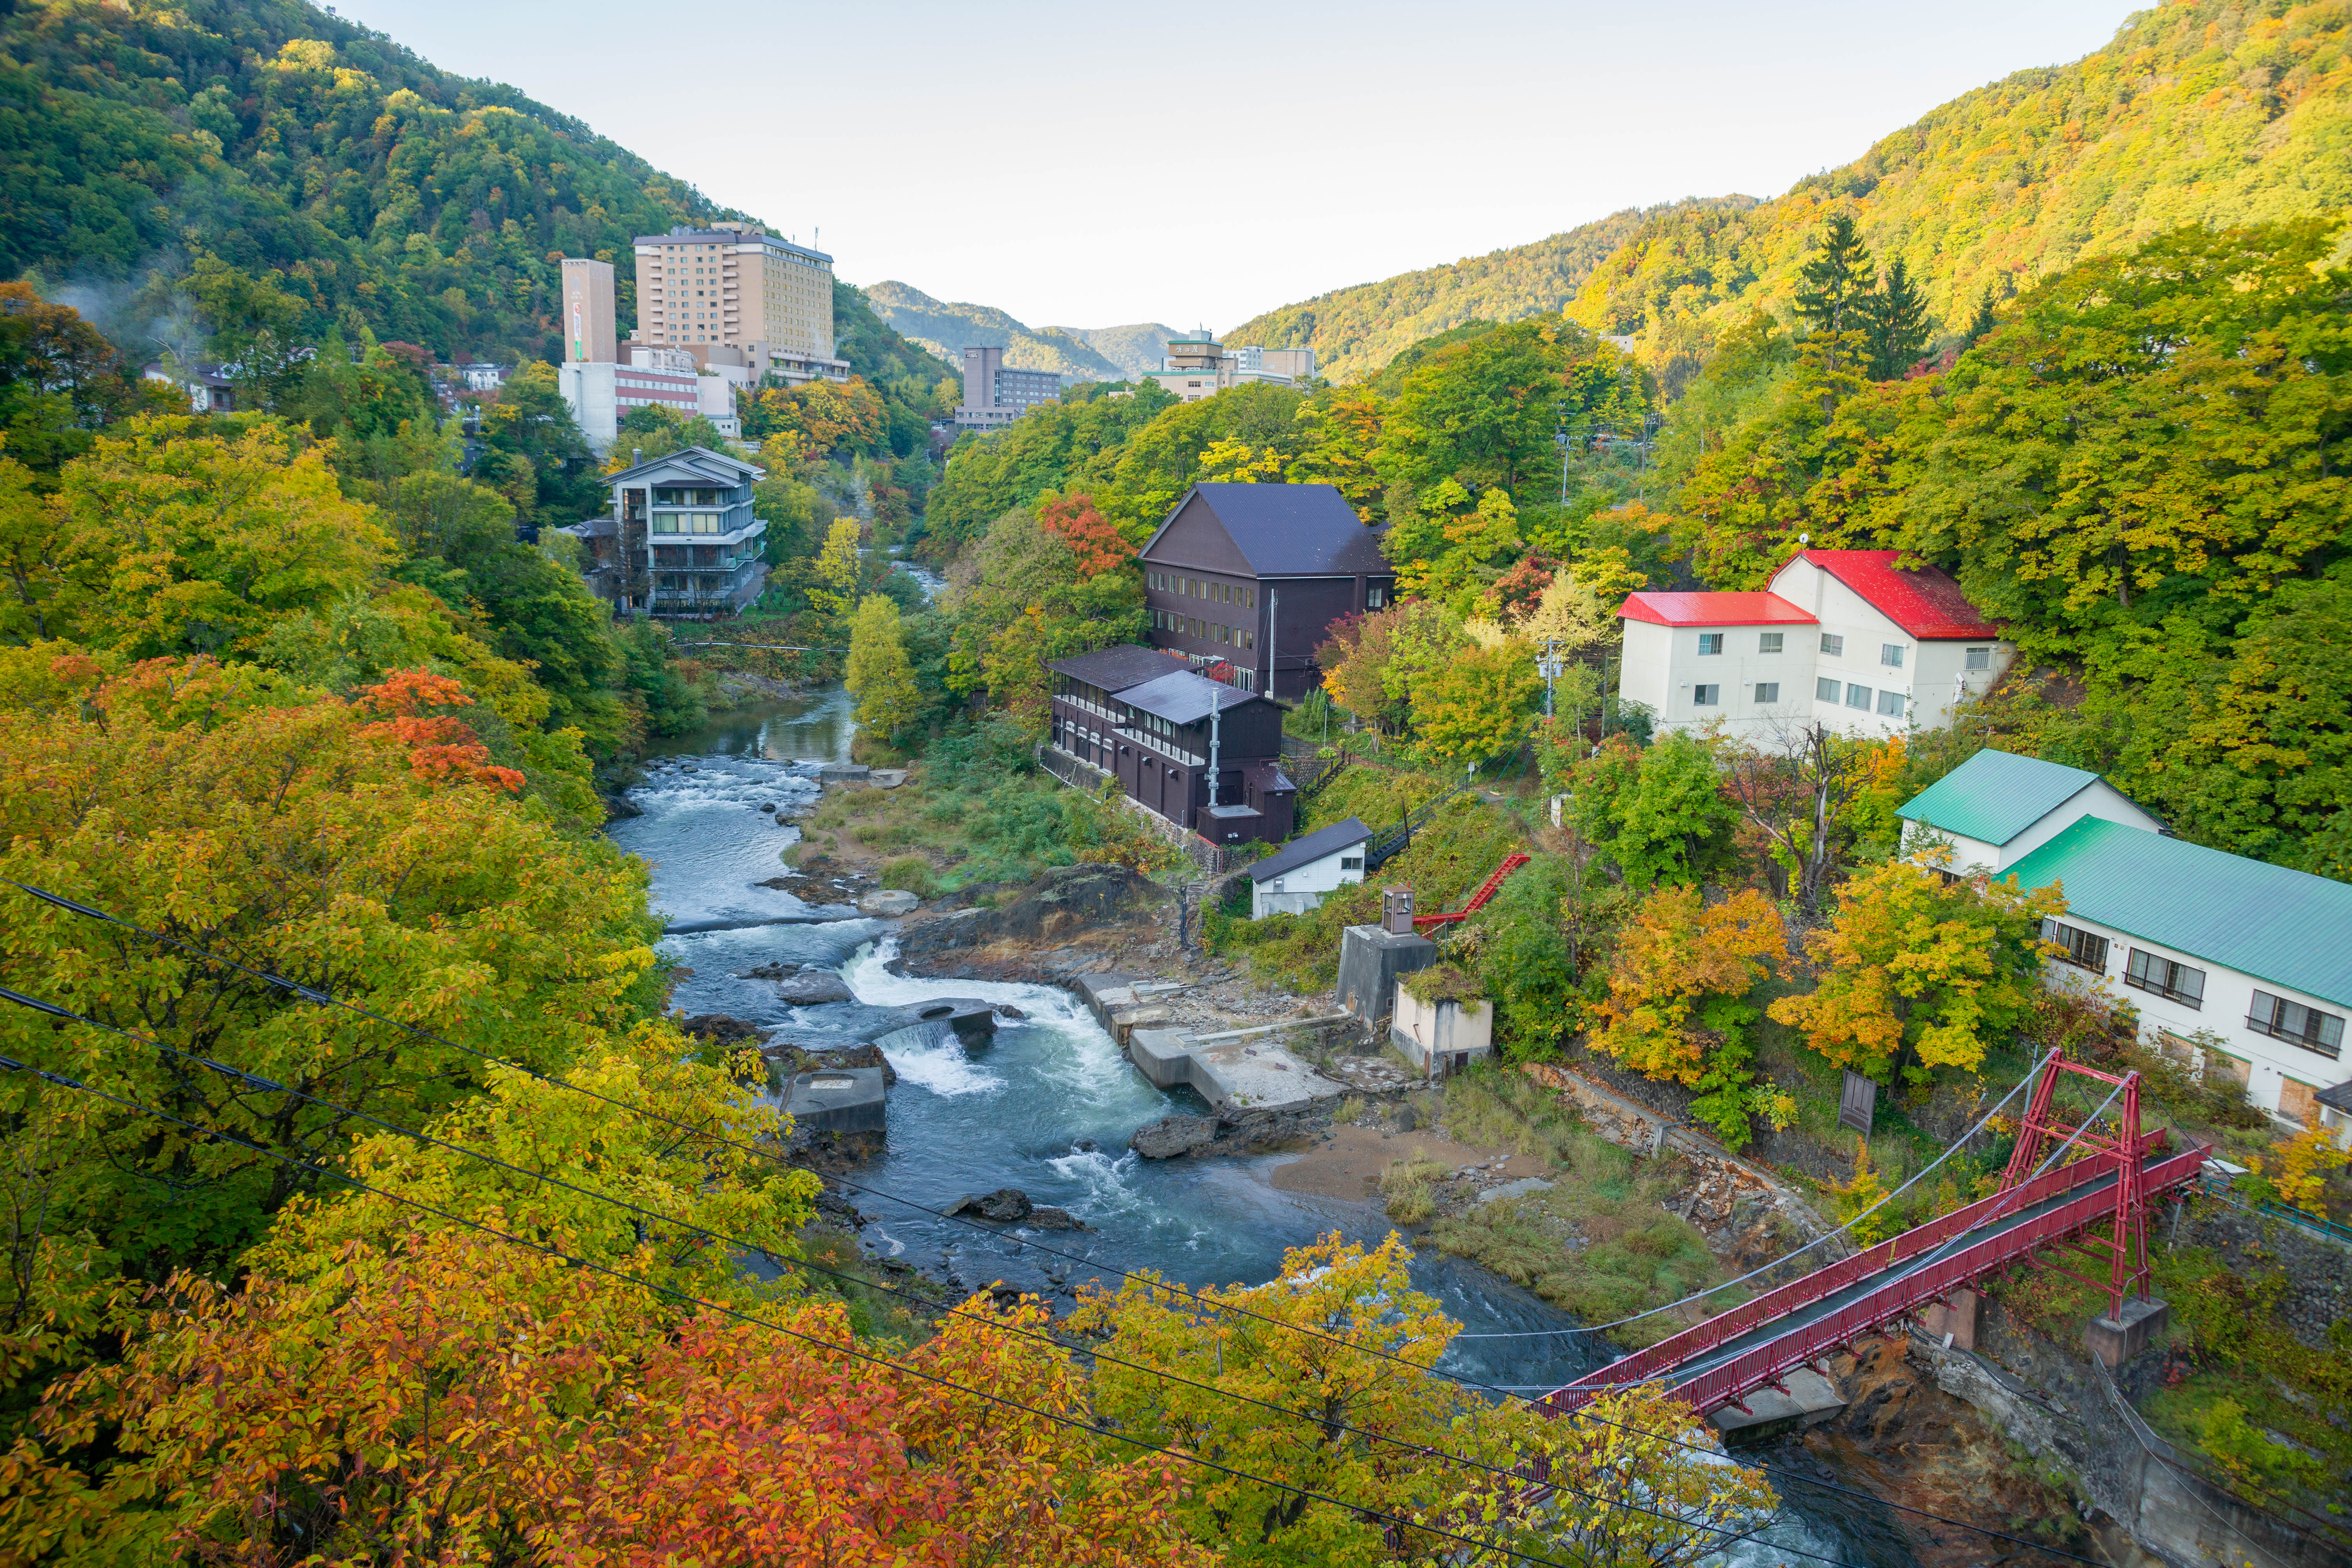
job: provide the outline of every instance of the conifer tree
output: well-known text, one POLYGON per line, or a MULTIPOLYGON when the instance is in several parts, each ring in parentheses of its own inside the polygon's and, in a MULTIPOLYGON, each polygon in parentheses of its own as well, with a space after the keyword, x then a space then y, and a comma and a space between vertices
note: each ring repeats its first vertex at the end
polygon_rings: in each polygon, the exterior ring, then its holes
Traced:
POLYGON ((1794 300, 1795 314, 1815 332, 1839 333, 1867 329, 1864 313, 1871 293, 1872 260, 1849 215, 1839 213, 1827 219, 1818 237, 1816 252, 1801 270, 1802 285, 1794 300))
POLYGON ((1910 279, 1906 264, 1899 258, 1891 261, 1882 274, 1877 289, 1864 300, 1868 321, 1870 357, 1868 374, 1873 381, 1889 381, 1903 375, 1922 360, 1932 333, 1924 300, 1916 285, 1910 279))
POLYGON ((1983 289, 1963 334, 1962 350, 1972 347, 1991 332, 1998 323, 1995 312, 1995 289, 1989 283, 1983 289))

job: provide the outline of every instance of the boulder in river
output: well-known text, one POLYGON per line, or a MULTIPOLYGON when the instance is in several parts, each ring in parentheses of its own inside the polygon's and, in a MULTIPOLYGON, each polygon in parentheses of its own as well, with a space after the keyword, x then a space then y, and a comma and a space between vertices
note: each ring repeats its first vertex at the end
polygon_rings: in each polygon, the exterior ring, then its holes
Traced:
POLYGON ((1173 1114, 1160 1121, 1137 1130, 1130 1140, 1129 1148, 1141 1158, 1153 1160, 1175 1158, 1209 1146, 1217 1135, 1217 1122, 1213 1117, 1173 1114))
POLYGON ((680 1025, 683 1031, 690 1037, 704 1038, 723 1046, 757 1043, 763 1037, 763 1031, 751 1023, 722 1014, 706 1014, 682 1019, 680 1025))
POLYGON ((1034 1207, 1024 1191, 1008 1187, 983 1194, 965 1194, 943 1212, 950 1217, 969 1214, 978 1218, 1000 1222, 1013 1222, 1027 1219, 1034 1207))
POLYGON ((854 994, 840 974, 830 971, 812 968, 803 970, 776 984, 779 999, 788 1005, 811 1006, 854 1001, 854 994))
POLYGON ((1060 1207, 1040 1205, 1034 1206, 1023 1223, 1034 1229, 1046 1230, 1089 1230, 1094 1228, 1060 1207))
POLYGON ((859 899, 857 906, 861 912, 871 916, 898 917, 912 913, 920 901, 912 892, 900 889, 877 889, 867 893, 859 899))
MULTIPOLYGON (((771 962, 743 972, 738 978, 754 979, 782 980, 797 973, 802 966, 796 963, 771 962)), ((774 883, 781 883, 783 879, 775 879, 774 883)))

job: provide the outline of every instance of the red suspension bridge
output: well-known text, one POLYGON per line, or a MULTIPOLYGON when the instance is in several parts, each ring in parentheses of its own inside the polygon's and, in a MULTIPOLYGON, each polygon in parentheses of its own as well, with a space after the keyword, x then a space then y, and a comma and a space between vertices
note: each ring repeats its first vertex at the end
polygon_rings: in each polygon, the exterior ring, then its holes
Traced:
POLYGON ((2021 1263, 2056 1269, 2105 1292, 2108 1320, 2124 1323, 2132 1300, 2147 1299, 2147 1215, 2155 1198, 2194 1183, 2209 1153, 2201 1145, 2171 1153, 2164 1131, 2140 1131, 2138 1074, 2110 1075, 2053 1055, 2040 1069, 2001 1186, 1994 1194, 1767 1292, 1545 1395, 1539 1405, 1551 1414, 1569 1414, 1611 1388, 1655 1382, 1702 1415, 1727 1405, 1748 1413, 1747 1397, 1764 1388, 1788 1393, 1783 1380, 1868 1336, 2001 1269, 2021 1263), (2081 1123, 2068 1121, 2054 1105, 2058 1088, 2070 1078, 2111 1087, 2104 1104, 2081 1123))

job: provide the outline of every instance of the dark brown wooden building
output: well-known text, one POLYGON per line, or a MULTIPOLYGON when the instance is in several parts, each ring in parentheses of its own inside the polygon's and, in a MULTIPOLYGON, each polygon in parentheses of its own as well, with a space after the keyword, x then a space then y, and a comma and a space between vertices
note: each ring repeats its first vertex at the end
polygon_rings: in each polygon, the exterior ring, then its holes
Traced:
POLYGON ((1052 662, 1051 745, 1116 777, 1126 795, 1212 843, 1286 839, 1294 825, 1295 788, 1280 768, 1280 710, 1264 697, 1198 675, 1186 661, 1161 651, 1129 645, 1052 662))
POLYGON ((1203 483, 1189 489, 1141 551, 1153 646, 1181 653, 1198 668, 1230 664, 1233 685, 1290 703, 1302 698, 1322 680, 1314 656, 1331 623, 1342 616, 1384 607, 1393 592, 1393 573, 1379 548, 1384 529, 1367 527, 1335 487, 1318 484, 1203 483))

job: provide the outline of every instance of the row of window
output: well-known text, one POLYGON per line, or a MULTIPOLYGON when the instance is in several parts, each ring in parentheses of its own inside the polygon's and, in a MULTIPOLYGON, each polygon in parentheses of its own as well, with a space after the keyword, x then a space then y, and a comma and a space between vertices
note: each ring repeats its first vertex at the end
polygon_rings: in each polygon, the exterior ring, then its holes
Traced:
MULTIPOLYGON (((1874 710, 1874 693, 1872 689, 1856 683, 1843 683, 1833 677, 1821 677, 1816 681, 1816 700, 1827 703, 1842 702, 1847 708, 1867 712, 1874 710)), ((1875 711, 1882 716, 1901 717, 1905 711, 1907 698, 1904 692, 1886 688, 1875 693, 1875 711)))
MULTIPOLYGON (((1720 686, 1717 682, 1694 685, 1694 705, 1699 707, 1720 706, 1720 686)), ((1780 699, 1779 682, 1756 682, 1753 700, 1759 704, 1775 704, 1780 699)))
POLYGON ((722 513, 656 513, 651 519, 650 532, 656 534, 716 534, 731 531, 722 513))
MULTIPOLYGON (((1964 650, 1964 669, 1974 671, 1990 669, 1990 647, 1970 647, 1964 650)), ((1723 655, 1727 633, 1699 633, 1697 652, 1704 657, 1723 655)), ((1780 654, 1785 650, 1785 633, 1764 632, 1758 634, 1758 654, 1780 654)), ((1904 667, 1906 652, 1904 645, 1881 644, 1881 665, 1898 668, 1904 667)), ((1820 651, 1826 656, 1843 657, 1843 635, 1822 633, 1820 637, 1820 651)))
MULTIPOLYGON (((2258 989, 2253 991, 2247 1023, 2250 1029, 2333 1058, 2340 1054, 2345 1019, 2258 989)), ((2124 977, 2126 984, 2200 1012, 2206 979, 2205 971, 2136 948, 2130 951, 2124 977)), ((2061 921, 2044 920, 2042 937, 2056 948, 2060 961, 2103 976, 2106 971, 2109 945, 2107 939, 2061 921)))
POLYGON ((1157 590, 1253 609, 1255 604, 1255 586, 1213 583, 1205 580, 1165 573, 1148 573, 1148 586, 1157 590))
POLYGON ((1255 648, 1255 631, 1175 615, 1171 612, 1153 611, 1154 624, 1160 629, 1244 648, 1255 648))

